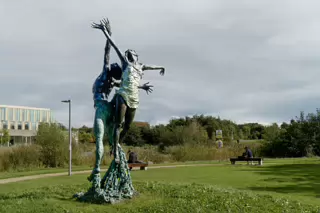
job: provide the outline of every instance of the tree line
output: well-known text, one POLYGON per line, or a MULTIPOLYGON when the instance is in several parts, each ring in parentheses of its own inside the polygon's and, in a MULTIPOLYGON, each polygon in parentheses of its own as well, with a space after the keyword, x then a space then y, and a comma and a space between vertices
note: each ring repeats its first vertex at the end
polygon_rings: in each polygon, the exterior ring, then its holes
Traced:
POLYGON ((306 116, 304 112, 299 113, 301 114, 294 119, 293 119, 288 123, 283 123, 279 126, 276 124, 266 127, 264 137, 266 141, 264 144, 262 151, 263 151, 264 155, 274 157, 293 157, 318 156, 320 155, 320 111, 318 108, 315 113, 308 113, 306 116))
MULTIPOLYGON (((155 145, 163 148, 176 145, 195 144, 211 144, 216 141, 215 134, 216 130, 223 130, 223 140, 225 143, 234 142, 237 140, 261 140, 261 155, 272 157, 299 157, 315 155, 320 156, 320 111, 318 108, 315 112, 306 114, 302 112, 288 123, 284 122, 280 125, 276 123, 267 126, 256 123, 237 124, 233 121, 211 116, 197 115, 190 117, 179 118, 170 120, 166 125, 162 124, 154 126, 144 125, 133 123, 129 132, 124 141, 125 144, 131 146, 142 146, 146 144, 155 145)), ((79 129, 79 141, 83 143, 90 141, 94 141, 93 129, 85 126, 79 129)))
MULTIPOLYGON (((254 140, 263 139, 264 129, 266 128, 262 125, 257 123, 250 123, 238 125, 232 121, 211 116, 195 115, 196 116, 173 119, 167 124, 163 124, 151 126, 146 123, 136 122, 133 123, 124 141, 125 145, 136 146, 141 146, 146 144, 155 145, 171 146, 176 145, 182 145, 186 143, 205 143, 215 141, 215 136, 216 130, 223 130, 223 140, 226 142, 242 139, 247 140, 254 140)), ((83 143, 88 142, 93 142, 94 140, 93 128, 84 126, 78 129, 79 133, 79 141, 83 143)))

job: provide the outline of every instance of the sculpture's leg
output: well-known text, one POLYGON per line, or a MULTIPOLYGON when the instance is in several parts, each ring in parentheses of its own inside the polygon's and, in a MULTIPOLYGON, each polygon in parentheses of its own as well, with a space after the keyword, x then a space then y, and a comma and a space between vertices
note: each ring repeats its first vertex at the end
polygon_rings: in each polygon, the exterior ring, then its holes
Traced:
POLYGON ((100 166, 104 152, 103 141, 105 126, 105 124, 108 112, 107 105, 105 102, 100 101, 96 103, 96 108, 94 124, 94 132, 96 140, 96 158, 94 168, 92 172, 92 173, 88 179, 91 181, 94 175, 100 173, 100 166))
POLYGON ((116 95, 116 100, 114 116, 115 116, 115 120, 113 134, 113 153, 115 158, 115 162, 119 164, 120 160, 118 154, 118 147, 117 145, 119 142, 121 127, 121 125, 125 117, 127 107, 124 100, 121 95, 116 95))
MULTIPOLYGON (((107 135, 108 133, 109 146, 112 147, 113 141, 113 127, 114 125, 113 120, 111 117, 108 121, 107 119, 106 127, 107 135)), ((105 184, 105 182, 109 174, 112 167, 111 165, 109 168, 102 179, 101 180, 100 187, 103 188, 104 188, 105 184)), ((112 116, 111 114, 110 116, 112 116)))
POLYGON ((120 140, 119 138, 120 143, 122 143, 134 119, 136 110, 135 108, 131 108, 127 107, 125 115, 124 127, 123 128, 120 135, 120 140))

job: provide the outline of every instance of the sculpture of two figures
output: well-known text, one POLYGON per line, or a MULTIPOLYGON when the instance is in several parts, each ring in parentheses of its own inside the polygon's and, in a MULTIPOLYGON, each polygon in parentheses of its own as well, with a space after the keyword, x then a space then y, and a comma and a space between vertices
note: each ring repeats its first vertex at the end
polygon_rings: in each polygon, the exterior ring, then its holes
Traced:
POLYGON ((111 37, 111 27, 108 19, 103 19, 99 24, 95 23, 91 24, 93 28, 101 30, 107 38, 104 55, 104 63, 102 71, 93 84, 93 95, 95 111, 94 130, 96 141, 96 159, 94 168, 88 179, 92 183, 92 187, 85 193, 79 193, 74 196, 79 200, 87 202, 102 203, 113 203, 121 201, 124 198, 131 198, 136 193, 133 186, 125 153, 120 145, 130 127, 130 124, 133 122, 136 110, 139 104, 139 89, 144 89, 147 93, 152 92, 152 86, 147 83, 140 86, 140 81, 145 70, 160 70, 160 74, 164 76, 165 68, 160 66, 146 65, 139 62, 137 53, 133 50, 129 49, 122 53, 111 37), (111 149, 111 153, 114 157, 109 168, 101 180, 100 175, 100 165, 104 154, 103 139, 105 133, 107 133, 111 149), (122 64, 113 63, 110 66, 110 51, 112 45, 122 64), (110 102, 108 100, 109 95, 114 86, 119 88, 110 102))

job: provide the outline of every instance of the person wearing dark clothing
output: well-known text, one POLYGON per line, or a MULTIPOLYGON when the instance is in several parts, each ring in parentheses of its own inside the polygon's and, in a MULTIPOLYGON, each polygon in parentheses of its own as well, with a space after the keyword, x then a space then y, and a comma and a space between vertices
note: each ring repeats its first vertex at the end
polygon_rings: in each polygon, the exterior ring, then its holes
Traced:
MULTIPOLYGON (((252 158, 253 158, 253 154, 251 150, 247 147, 245 147, 245 151, 246 150, 243 154, 243 157, 247 159, 248 159, 247 163, 249 164, 249 159, 252 158)), ((253 163, 251 160, 250 162, 251 166, 253 163)))
POLYGON ((137 153, 136 155, 136 153, 131 151, 130 149, 128 152, 129 156, 128 163, 144 163, 140 161, 138 161, 137 153))
POLYGON ((253 155, 251 150, 247 147, 245 147, 245 151, 246 149, 245 153, 244 153, 246 158, 253 158, 253 155))

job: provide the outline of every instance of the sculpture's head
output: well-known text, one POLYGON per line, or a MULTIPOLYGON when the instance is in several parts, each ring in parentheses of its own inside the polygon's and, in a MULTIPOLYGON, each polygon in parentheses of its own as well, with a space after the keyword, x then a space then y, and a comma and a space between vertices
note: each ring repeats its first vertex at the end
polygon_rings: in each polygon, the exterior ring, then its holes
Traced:
POLYGON ((134 63, 138 61, 138 55, 134 50, 128 49, 127 51, 126 49, 125 55, 126 59, 131 63, 134 63))
POLYGON ((116 80, 120 80, 122 76, 122 70, 120 66, 116 63, 112 63, 110 66, 110 71, 111 77, 112 77, 116 80))

